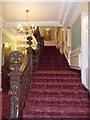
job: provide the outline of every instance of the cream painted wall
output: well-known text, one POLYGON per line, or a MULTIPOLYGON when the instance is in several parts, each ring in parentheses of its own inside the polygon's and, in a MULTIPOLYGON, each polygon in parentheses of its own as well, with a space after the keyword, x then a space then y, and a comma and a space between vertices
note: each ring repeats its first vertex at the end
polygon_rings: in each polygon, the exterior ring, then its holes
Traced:
POLYGON ((56 46, 56 40, 52 41, 44 41, 44 45, 47 46, 56 46))
POLYGON ((14 35, 9 32, 8 31, 7 29, 3 28, 2 29, 2 43, 7 43, 11 44, 12 48, 12 50, 15 50, 15 43, 16 39, 15 35, 14 35))
POLYGON ((12 51, 15 50, 15 36, 14 36, 6 30, 7 29, 2 28, 2 65, 4 65, 4 46, 8 46, 7 45, 9 46, 10 44, 12 51))

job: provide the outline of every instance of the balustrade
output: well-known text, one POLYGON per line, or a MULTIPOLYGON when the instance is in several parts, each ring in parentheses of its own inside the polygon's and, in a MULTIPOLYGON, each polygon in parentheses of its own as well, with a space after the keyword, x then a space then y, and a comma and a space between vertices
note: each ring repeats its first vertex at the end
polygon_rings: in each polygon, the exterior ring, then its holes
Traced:
POLYGON ((16 118, 21 118, 22 116, 22 111, 24 106, 25 100, 28 90, 30 82, 32 78, 33 71, 37 69, 38 69, 38 65, 40 54, 41 49, 40 44, 41 37, 39 32, 39 28, 38 28, 35 34, 37 35, 37 38, 36 38, 38 42, 39 46, 39 47, 38 51, 34 51, 33 51, 31 47, 32 41, 31 43, 32 37, 30 36, 27 37, 28 42, 26 43, 30 46, 27 49, 27 55, 22 59, 21 60, 22 56, 22 53, 19 51, 13 51, 11 55, 12 59, 11 64, 12 67, 11 68, 12 71, 7 75, 10 76, 10 89, 9 93, 10 97, 10 114, 9 118, 11 119, 16 118), (35 54, 33 53, 35 52, 35 54))
POLYGON ((20 60, 22 55, 20 51, 13 51, 11 55, 12 59, 12 63, 11 61, 12 67, 12 71, 8 74, 10 77, 10 92, 9 90, 10 98, 10 115, 9 117, 10 119, 13 118, 11 119, 16 118, 20 118, 22 115, 22 111, 24 106, 25 100, 28 90, 30 82, 32 77, 33 65, 32 49, 31 46, 31 40, 28 40, 29 47, 27 49, 27 55, 23 59, 22 61, 20 60))

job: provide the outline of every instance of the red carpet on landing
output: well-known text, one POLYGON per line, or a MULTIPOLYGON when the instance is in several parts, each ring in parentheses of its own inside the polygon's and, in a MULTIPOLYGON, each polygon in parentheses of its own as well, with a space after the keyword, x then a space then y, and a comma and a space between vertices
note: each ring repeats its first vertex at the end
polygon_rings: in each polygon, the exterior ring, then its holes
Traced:
POLYGON ((84 118, 89 119, 89 103, 88 92, 84 87, 81 82, 80 73, 76 71, 70 69, 70 68, 64 56, 60 54, 59 50, 56 49, 56 47, 44 47, 43 53, 40 59, 39 66, 38 70, 34 72, 32 82, 31 80, 30 86, 27 97, 25 102, 25 106, 23 110, 23 118, 27 118, 25 119, 32 118, 55 118, 60 118, 58 119, 65 118, 71 118, 72 120, 75 118, 83 119, 84 118))

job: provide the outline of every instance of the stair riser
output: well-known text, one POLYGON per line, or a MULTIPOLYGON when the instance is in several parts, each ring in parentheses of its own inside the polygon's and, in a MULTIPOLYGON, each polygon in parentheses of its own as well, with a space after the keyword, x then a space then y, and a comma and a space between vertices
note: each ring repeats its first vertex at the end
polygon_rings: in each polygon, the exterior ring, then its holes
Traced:
POLYGON ((41 57, 38 70, 34 72, 32 81, 31 81, 26 104, 25 109, 23 113, 24 118, 37 118, 46 119, 50 118, 50 120, 53 118, 60 120, 61 120, 61 118, 67 119, 70 118, 70 120, 75 120, 73 119, 79 118, 84 119, 82 118, 87 118, 88 112, 88 95, 84 88, 84 87, 81 83, 80 73, 72 70, 70 70, 70 68, 63 54, 62 56, 60 53, 55 47, 45 47, 43 54, 41 57))

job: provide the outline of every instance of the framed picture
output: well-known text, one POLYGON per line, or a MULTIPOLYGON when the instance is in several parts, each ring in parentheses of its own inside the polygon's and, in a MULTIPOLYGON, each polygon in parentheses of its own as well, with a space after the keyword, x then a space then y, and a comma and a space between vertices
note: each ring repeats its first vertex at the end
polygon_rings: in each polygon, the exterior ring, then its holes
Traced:
POLYGON ((48 29, 45 29, 44 32, 44 39, 47 41, 51 41, 52 39, 52 30, 48 29))

